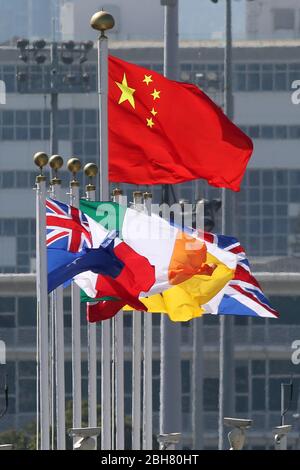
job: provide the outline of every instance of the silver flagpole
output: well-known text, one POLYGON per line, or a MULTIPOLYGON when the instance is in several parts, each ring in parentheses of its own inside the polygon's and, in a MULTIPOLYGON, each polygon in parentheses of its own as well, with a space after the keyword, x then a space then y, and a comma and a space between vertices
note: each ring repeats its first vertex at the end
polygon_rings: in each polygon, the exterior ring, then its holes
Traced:
MULTIPOLYGON (((219 366, 219 406, 218 429, 218 447, 221 451, 224 447, 224 416, 231 416, 234 411, 234 353, 233 330, 234 325, 232 316, 220 315, 220 321, 219 366)), ((232 9, 231 0, 226 0, 226 12, 225 16, 226 30, 226 37, 224 61, 224 110, 229 119, 233 119, 234 110, 234 106, 232 88, 232 9)), ((222 192, 222 234, 230 233, 230 229, 232 229, 232 222, 234 210, 233 201, 233 195, 223 187, 222 192)))
MULTIPOLYGON (((181 404, 182 394, 181 390, 182 386, 181 381, 181 327, 180 323, 175 323, 170 321, 168 315, 161 315, 161 367, 160 374, 161 378, 160 399, 160 434, 181 432, 182 424, 182 409, 181 404)), ((161 4, 164 5, 165 11, 164 46, 164 75, 170 79, 178 81, 179 63, 178 24, 178 0, 161 0, 161 4)), ((170 204, 169 197, 164 197, 164 202, 170 204)))
MULTIPOLYGON (((123 311, 121 311, 113 318, 114 326, 114 342, 113 346, 114 350, 114 357, 115 361, 114 365, 115 383, 115 423, 116 435, 115 450, 124 450, 125 445, 124 402, 124 332, 123 311)), ((119 189, 113 189, 113 201, 122 205, 122 191, 119 189)))
MULTIPOLYGON (((93 15, 90 22, 92 28, 97 30, 101 33, 98 40, 98 83, 99 105, 99 129, 100 151, 100 199, 103 201, 109 201, 108 162, 108 41, 105 35, 106 30, 113 28, 114 24, 114 19, 110 14, 104 11, 100 11, 93 15)), ((102 323, 102 357, 101 380, 101 450, 111 450, 111 347, 111 321, 107 320, 102 323)))
POLYGON ((195 318, 192 325, 193 341, 192 379, 192 420, 193 442, 193 450, 203 450, 204 444, 204 433, 203 410, 203 382, 204 368, 203 345, 204 341, 203 330, 203 318, 195 318))
MULTIPOLYGON (((97 336, 97 324, 88 322, 87 326, 88 344, 88 423, 89 427, 97 427, 97 336)), ((84 166, 84 172, 89 179, 89 183, 86 187, 86 199, 89 201, 95 201, 96 197, 96 186, 92 182, 92 178, 97 176, 98 172, 98 166, 92 163, 90 163, 84 166)), ((97 449, 97 441, 95 438, 95 449, 97 449)))
MULTIPOLYGON (((82 404, 81 381, 81 332, 80 309, 80 288, 72 281, 71 290, 72 325, 72 386, 73 408, 73 428, 80 428, 82 419, 82 404)), ((79 158, 72 158, 68 160, 67 165, 68 170, 74 175, 70 183, 70 204, 74 207, 79 208, 79 183, 76 176, 81 168, 81 164, 79 158)), ((73 442, 77 442, 77 438, 74 438, 73 442)))
MULTIPOLYGON (((54 321, 54 326, 55 366, 55 392, 56 420, 56 448, 59 450, 65 450, 66 446, 65 429, 65 391, 64 338, 64 320, 63 297, 63 287, 61 286, 56 289, 51 295, 51 310, 52 318, 54 321)), ((62 197, 61 182, 57 175, 58 170, 63 166, 63 159, 58 155, 53 155, 49 160, 49 164, 54 172, 54 176, 52 179, 50 184, 51 188, 51 197, 55 199, 61 200, 62 197)), ((54 436, 54 427, 52 432, 54 436)))
POLYGON ((38 313, 39 339, 39 371, 40 375, 36 379, 40 381, 40 414, 41 450, 49 450, 50 438, 49 427, 50 429, 49 402, 49 343, 48 310, 47 264, 46 237, 46 209, 45 205, 46 193, 46 178, 42 173, 43 168, 48 162, 48 157, 45 153, 39 152, 34 155, 34 162, 40 168, 41 172, 36 179, 36 280, 38 313))
MULTIPOLYGON (((132 341, 133 339, 132 362, 132 450, 139 450, 141 447, 141 361, 142 357, 141 340, 141 331, 142 327, 141 322, 142 319, 141 312, 137 311, 133 311, 133 334, 132 341)), ((133 194, 134 209, 141 211, 143 210, 143 193, 139 191, 135 191, 133 194)))
MULTIPOLYGON (((153 441, 152 434, 153 436, 152 415, 153 412, 152 407, 152 314, 145 312, 144 317, 144 344, 143 377, 143 450, 152 450, 152 445, 153 441)), ((147 214, 151 215, 152 194, 149 192, 144 192, 144 209, 147 214)))

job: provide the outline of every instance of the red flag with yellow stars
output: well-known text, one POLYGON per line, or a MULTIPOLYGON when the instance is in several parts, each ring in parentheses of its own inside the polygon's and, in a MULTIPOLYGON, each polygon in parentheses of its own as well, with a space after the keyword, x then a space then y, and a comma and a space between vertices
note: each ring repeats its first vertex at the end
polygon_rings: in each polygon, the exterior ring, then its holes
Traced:
POLYGON ((245 170, 253 150, 252 141, 228 119, 219 107, 195 85, 170 80, 155 72, 110 56, 109 61, 109 173, 110 181, 137 184, 173 184, 201 178, 206 179, 209 184, 238 191, 245 170))

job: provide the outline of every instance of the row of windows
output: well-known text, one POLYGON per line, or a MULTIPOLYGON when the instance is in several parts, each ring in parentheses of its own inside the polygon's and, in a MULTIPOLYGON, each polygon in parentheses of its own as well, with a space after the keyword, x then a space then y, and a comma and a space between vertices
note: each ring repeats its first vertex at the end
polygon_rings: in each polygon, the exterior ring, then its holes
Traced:
POLYGON ((285 140, 290 139, 300 139, 300 126, 296 125, 288 125, 290 126, 282 125, 278 125, 274 126, 268 125, 258 125, 252 126, 254 125, 248 126, 243 125, 239 126, 247 135, 254 139, 277 139, 281 140, 281 139, 285 140))
MULTIPOLYGON (((37 172, 32 171, 11 170, 7 171, 0 172, 0 189, 7 189, 14 188, 19 189, 34 188, 37 174, 37 172)), ((62 180, 62 186, 66 187, 69 185, 71 178, 70 172, 62 170, 64 171, 59 171, 58 177, 62 180)), ((86 182, 85 177, 83 172, 77 173, 77 178, 81 186, 86 182)), ((49 172, 43 172, 47 178, 47 182, 49 182, 51 178, 49 172)), ((89 162, 93 162, 93 160, 89 159, 89 162)), ((1 227, 0 229, 0 235, 1 233, 1 227)))
MULTIPOLYGON (((85 93, 91 91, 96 91, 97 87, 97 78, 96 66, 92 64, 86 64, 83 66, 75 64, 70 66, 65 66, 60 64, 57 68, 56 81, 58 89, 63 93, 85 93), (86 76, 87 80, 82 79, 86 76)), ((41 66, 32 65, 28 66, 16 66, 16 73, 24 79, 18 81, 17 76, 13 77, 10 73, 10 79, 14 81, 11 87, 14 91, 19 91, 22 93, 34 92, 32 93, 49 93, 51 90, 51 66, 47 65, 41 66)))
MULTIPOLYGON (((50 111, 46 110, 42 111, 38 110, 5 110, 0 113, 0 140, 49 140, 50 136, 50 111)), ((98 128, 97 111, 92 109, 80 110, 74 110, 67 109, 58 111, 58 138, 61 140, 72 140, 76 143, 78 141, 83 141, 87 143, 91 140, 94 141, 95 149, 91 154, 96 155, 96 142, 98 135, 98 128)))
POLYGON ((241 195, 241 202, 247 201, 250 203, 279 203, 283 204, 289 202, 300 202, 300 193, 299 188, 295 187, 287 187, 279 188, 281 187, 269 188, 265 188, 260 187, 256 188, 244 189, 241 195))
MULTIPOLYGON (((290 90, 292 81, 300 79, 300 63, 235 63, 233 73, 235 91, 285 91, 290 90)), ((88 64, 83 68, 77 65, 68 67, 64 66, 59 66, 58 79, 60 88, 65 92, 83 92, 86 90, 95 92, 97 88, 97 78, 96 65, 92 64, 88 64), (83 73, 89 73, 89 81, 85 89, 78 81, 83 73), (71 74, 78 78, 71 84, 66 83, 65 78, 66 74, 71 74)), ((180 68, 180 78, 184 81, 191 81, 206 89, 212 87, 218 89, 223 89, 223 64, 219 63, 211 64, 205 64, 199 63, 181 63, 180 68)), ((28 75, 28 80, 21 83, 21 90, 25 92, 32 89, 37 93, 41 93, 50 88, 50 67, 46 65, 42 66, 31 65, 28 75)), ((2 65, 0 68, 0 79, 5 81, 8 92, 17 92, 18 86, 16 77, 18 72, 25 72, 29 70, 23 67, 11 65, 2 65)), ((163 74, 163 63, 143 63, 140 65, 163 74)))
MULTIPOLYGON (((245 173, 241 190, 238 196, 239 203, 248 202, 254 204, 262 199, 266 202, 279 202, 281 198, 283 202, 297 200, 297 192, 300 185, 300 170, 293 169, 289 170, 270 170, 248 169, 245 173)), ((6 171, 0 171, 0 188, 32 188, 35 184, 37 172, 33 171, 19 170, 10 170, 6 171)), ((191 182, 182 184, 176 186, 180 192, 180 197, 185 197, 190 201, 194 200, 195 188, 195 182, 191 182)), ((122 184, 122 189, 131 197, 133 192, 136 188, 134 185, 122 184)), ((63 183, 67 184, 70 178, 70 172, 62 170, 59 175, 63 183)), ((215 198, 220 196, 220 190, 209 186, 209 198, 215 198)), ((161 187, 159 185, 152 188, 152 192, 160 196, 161 192, 161 187)), ((83 182, 83 172, 78 172, 78 178, 81 183, 83 182)), ((150 189, 145 186, 140 189, 150 189)), ((73 155, 79 155, 75 151, 73 155)), ((47 171, 45 175, 49 178, 47 171)), ((91 159, 90 163, 96 159, 91 159)))
MULTIPOLYGON (((290 410, 297 411, 297 399, 300 388, 300 378, 298 369, 287 361, 281 360, 250 360, 248 361, 238 361, 235 368, 235 402, 236 412, 279 411, 281 403, 280 396, 281 383, 289 379, 290 374, 294 374, 293 380, 295 392, 290 405, 290 410)), ((8 362, 6 366, 0 366, 0 370, 5 368, 8 379, 8 384, 10 392, 9 413, 15 414, 16 410, 16 400, 18 404, 18 412, 34 412, 36 405, 36 363, 32 361, 20 361, 18 362, 8 362)), ((182 391, 182 413, 191 413, 191 362, 184 359, 181 363, 182 391)), ((204 411, 216 411, 218 407, 218 378, 211 378, 205 377, 203 383, 203 399, 204 411)), ((131 414, 132 366, 131 362, 125 361, 124 367, 125 414, 131 414)), ((153 411, 159 411, 160 382, 160 362, 156 360, 153 363, 153 411)), ((72 375, 71 364, 68 360, 65 365, 65 386, 67 395, 72 394, 72 375)), ((82 361, 82 385, 83 399, 87 398, 87 363, 82 361)), ((98 363, 97 379, 100 380, 100 363, 98 363)), ((100 390, 100 383, 98 389, 100 390)))
MULTIPOLYGON (((234 91, 285 91, 290 90, 292 81, 299 79, 300 73, 300 63, 266 63, 235 63, 233 66, 233 85, 234 91)), ((217 91, 222 91, 224 87, 224 79, 223 64, 219 64, 181 63, 180 76, 181 80, 194 82, 204 89, 214 89, 217 91)))
POLYGON ((296 169, 288 170, 281 169, 279 170, 272 170, 270 169, 266 170, 248 169, 245 174, 242 187, 252 186, 256 187, 260 186, 264 187, 283 186, 292 186, 299 187, 300 183, 300 170, 294 170, 296 169))

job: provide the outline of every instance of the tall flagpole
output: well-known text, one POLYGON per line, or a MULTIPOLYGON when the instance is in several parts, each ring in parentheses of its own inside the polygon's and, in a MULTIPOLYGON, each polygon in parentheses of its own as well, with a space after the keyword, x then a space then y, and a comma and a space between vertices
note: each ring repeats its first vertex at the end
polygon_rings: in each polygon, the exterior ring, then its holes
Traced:
MULTIPOLYGON (((141 311, 133 311, 133 328, 132 339, 133 343, 132 354, 132 450, 139 450, 141 447, 141 371, 142 349, 141 340, 142 322, 141 311)), ((134 208, 139 211, 143 210, 143 193, 139 191, 135 191, 133 194, 133 198, 134 208)))
MULTIPOLYGON (((71 326, 72 334, 72 386, 73 408, 73 428, 80 428, 82 419, 82 404, 81 381, 81 332, 80 309, 80 288, 72 281, 71 290, 72 328, 71 326)), ((74 175, 70 183, 70 204, 77 209, 79 206, 79 183, 76 176, 81 168, 81 164, 79 158, 72 158, 68 160, 67 165, 68 170, 74 175)))
MULTIPOLYGON (((152 417, 153 411, 152 402, 153 398, 152 387, 152 314, 145 312, 144 317, 144 347, 143 370, 143 450, 152 450, 153 436, 153 425, 152 417)), ((151 215, 152 194, 149 192, 144 192, 144 209, 147 214, 151 215)))
MULTIPOLYGON (((124 402, 124 324, 123 311, 121 311, 113 318, 114 326, 114 356, 115 361, 114 365, 115 385, 115 427, 116 431, 115 450, 124 450, 125 444, 124 402)), ((121 189, 115 189, 113 192, 113 201, 122 205, 123 198, 121 189)))
MULTIPOLYGON (((54 369, 55 373, 55 395, 56 417, 56 446, 57 450, 65 450, 66 446, 65 431, 65 392, 64 339, 64 321, 63 298, 63 287, 59 286, 51 295, 51 309, 52 321, 54 321, 54 342, 55 352, 54 356, 55 360, 55 365, 54 369)), ((49 160, 49 164, 54 173, 54 177, 52 179, 50 184, 51 188, 51 197, 55 199, 61 200, 62 195, 61 182, 57 175, 58 170, 63 166, 63 159, 58 155, 53 155, 49 160)), ((54 427, 51 432, 54 433, 54 427)))
POLYGON ((36 281, 38 314, 38 322, 39 330, 38 334, 39 338, 39 377, 36 379, 40 381, 40 416, 41 450, 49 450, 50 440, 49 389, 49 343, 48 310, 47 264, 46 237, 46 209, 45 205, 46 193, 46 178, 43 174, 43 168, 48 162, 48 157, 45 153, 39 152, 34 155, 34 162, 40 168, 41 172, 36 178, 36 281))
POLYGON ((203 318, 194 318, 192 326, 193 342, 192 378, 192 423, 193 445, 193 450, 203 450, 204 444, 204 431, 203 398, 203 387, 204 365, 204 350, 203 345, 204 341, 203 328, 203 318))
MULTIPOLYGON (((181 407, 181 358, 180 354, 181 336, 181 324, 170 322, 168 315, 161 315, 161 366, 160 375, 161 379, 160 400, 160 433, 180 433, 182 416, 181 407)), ((179 62, 178 27, 178 0, 161 0, 161 4, 164 5, 165 11, 164 46, 164 75, 169 78, 174 80, 178 79, 179 62)), ((170 203, 166 199, 162 202, 170 203)))
MULTIPOLYGON (((234 367, 233 334, 233 320, 232 316, 220 315, 220 335, 219 358, 219 404, 218 433, 219 437, 218 448, 222 451, 224 444, 224 426, 223 421, 225 415, 232 416, 234 409, 234 367)), ((233 111, 232 74, 232 9, 231 0, 226 0, 226 11, 225 15, 226 31, 226 37, 224 63, 224 110, 229 119, 233 119, 233 111)), ((224 234, 229 232, 230 219, 232 218, 232 196, 224 187, 222 190, 222 233, 224 234)))
MULTIPOLYGON (((99 105, 99 129, 100 151, 100 199, 103 201, 109 201, 108 162, 108 41, 105 35, 106 30, 113 28, 114 24, 114 19, 110 14, 104 11, 100 11, 93 15, 90 22, 92 28, 101 32, 98 41, 98 83, 99 105)), ((101 395, 101 450, 111 450, 111 352, 111 322, 107 320, 102 323, 101 337, 102 341, 101 395)))
MULTIPOLYGON (((97 427, 97 324, 88 322, 87 326, 88 346, 88 423, 89 427, 97 427)), ((90 163, 84 166, 84 171, 89 180, 89 184, 86 185, 86 199, 89 201, 96 201, 96 186, 92 182, 92 178, 97 176, 98 172, 98 166, 92 163, 90 163)), ((95 449, 97 448, 96 444, 97 440, 95 438, 95 449)))

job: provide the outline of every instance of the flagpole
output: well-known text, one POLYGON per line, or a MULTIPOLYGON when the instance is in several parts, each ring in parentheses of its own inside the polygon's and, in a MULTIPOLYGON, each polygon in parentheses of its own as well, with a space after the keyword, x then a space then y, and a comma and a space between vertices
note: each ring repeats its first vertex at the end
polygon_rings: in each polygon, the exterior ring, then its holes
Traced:
MULTIPOLYGON (((73 408, 73 428, 80 428, 82 419, 82 404, 81 381, 81 332, 80 309, 80 288, 72 281, 71 288, 71 298, 72 320, 72 386, 73 408)), ((79 208, 79 182, 77 179, 77 174, 81 168, 81 164, 79 158, 72 158, 68 160, 67 165, 68 170, 72 173, 73 177, 70 183, 70 205, 76 208, 79 208)))
MULTIPOLYGON (((124 450, 125 444, 125 434, 124 411, 124 322, 123 311, 121 311, 113 318, 115 337, 114 336, 115 362, 114 366, 115 374, 115 417, 116 437, 115 450, 124 450)), ((122 197, 123 192, 119 189, 113 189, 113 201, 119 204, 122 204, 123 196, 122 197)))
MULTIPOLYGON (((132 450, 140 450, 141 446, 141 364, 142 356, 141 339, 142 322, 141 312, 137 311, 133 311, 133 334, 132 339, 133 343, 132 356, 132 450)), ((133 200, 134 208, 139 211, 143 210, 143 193, 139 191, 135 191, 133 194, 133 200)))
POLYGON ((193 445, 193 450, 203 450, 204 444, 204 431, 203 398, 203 387, 204 365, 204 350, 203 345, 204 341, 203 328, 203 318, 195 318, 192 323, 193 343, 192 377, 192 423, 193 445))
MULTIPOLYGON (((97 427, 97 323, 92 323, 88 322, 87 326, 88 348, 88 423, 89 427, 97 427)), ((89 201, 96 201, 96 186, 92 182, 92 178, 97 176, 98 172, 98 166, 92 163, 90 163, 85 165, 84 170, 85 174, 89 179, 89 184, 86 185, 86 199, 89 201)), ((95 449, 97 449, 97 441, 95 438, 95 449)))
MULTIPOLYGON (((181 406, 181 357, 180 353, 181 337, 181 325, 170 321, 168 315, 161 315, 161 363, 160 378, 161 382, 160 395, 160 434, 181 432, 182 413, 181 406)), ((169 79, 178 80, 179 60, 178 53, 179 49, 178 44, 178 0, 161 0, 161 4, 164 5, 165 11, 164 44, 164 75, 169 79)), ((169 200, 162 201, 169 204, 169 200)))
MULTIPOLYGON (((220 333, 219 356, 219 405, 218 428, 218 449, 222 451, 224 444, 224 414, 231 416, 234 410, 234 368, 233 335, 233 318, 225 315, 220 315, 220 333), (226 371, 225 368, 225 357, 226 359, 226 371)), ((225 57, 224 55, 224 110, 229 119, 233 119, 233 104, 232 81, 232 9, 231 0, 226 0, 225 20, 226 28, 225 57)), ((231 202, 231 196, 224 187, 222 190, 222 234, 228 233, 228 227, 231 216, 230 210, 231 202)))
MULTIPOLYGON (((55 378, 55 392, 56 420, 56 446, 57 450, 65 450, 66 446, 65 433, 65 392, 64 339, 64 320, 63 297, 63 287, 59 286, 51 295, 51 313, 54 324, 54 342, 55 352, 54 356, 55 362, 54 366, 55 378)), ((55 174, 50 183, 51 189, 51 197, 55 199, 61 200, 62 196, 61 183, 61 179, 58 178, 57 172, 63 165, 63 159, 58 155, 53 155, 49 160, 49 164, 55 174)), ((54 435, 54 426, 52 432, 54 435)))
MULTIPOLYGON (((145 312, 144 315, 144 348, 143 371, 143 447, 144 450, 152 450, 153 437, 153 426, 152 417, 153 413, 152 400, 152 359, 152 314, 145 312)), ((144 192, 144 209, 147 214, 151 216, 152 194, 149 192, 144 192)))
MULTIPOLYGON (((105 35, 105 31, 114 27, 114 19, 110 14, 104 11, 100 11, 93 15, 90 22, 92 28, 101 32, 98 41, 98 84, 99 106, 99 130, 100 152, 100 199, 103 201, 109 201, 108 160, 108 41, 105 35)), ((102 341, 101 395, 101 450, 111 450, 111 352, 111 322, 107 320, 102 323, 101 337, 102 341)))
POLYGON ((48 306, 47 269, 46 234, 46 209, 45 205, 46 195, 46 178, 43 174, 43 168, 48 162, 48 157, 45 153, 39 152, 34 155, 34 163, 40 168, 41 172, 36 178, 36 279, 38 314, 39 338, 39 371, 40 375, 36 379, 40 381, 40 416, 41 450, 49 450, 50 438, 49 391, 49 349, 48 306))

